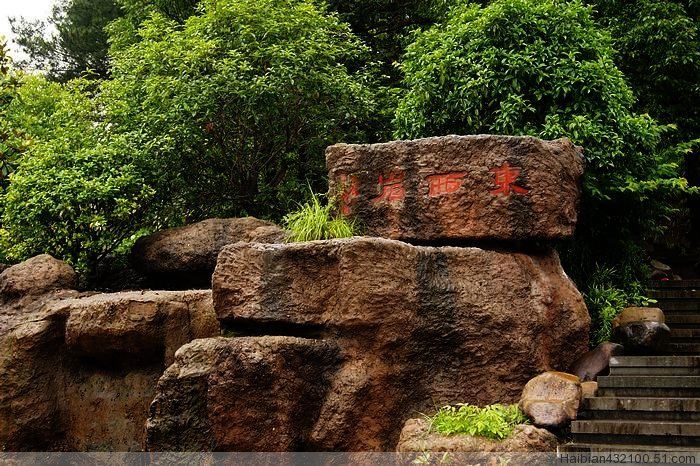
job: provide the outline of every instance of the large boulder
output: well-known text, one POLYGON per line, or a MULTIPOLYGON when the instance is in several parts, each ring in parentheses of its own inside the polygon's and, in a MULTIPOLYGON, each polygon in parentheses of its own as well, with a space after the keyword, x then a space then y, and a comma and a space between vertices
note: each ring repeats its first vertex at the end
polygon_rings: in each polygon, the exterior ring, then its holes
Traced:
POLYGON ((608 342, 603 342, 595 348, 578 358, 570 367, 569 372, 577 376, 582 381, 595 381, 599 375, 608 375, 609 371, 609 362, 611 357, 624 354, 624 347, 619 344, 608 342))
POLYGON ((147 276, 152 283, 167 288, 186 288, 209 287, 219 251, 226 245, 240 241, 272 243, 285 241, 285 232, 273 223, 251 217, 244 218, 210 219, 182 227, 168 229, 140 238, 131 250, 131 261, 136 269, 147 276))
POLYGON ((396 450, 400 452, 556 452, 558 441, 556 436, 547 430, 530 425, 517 425, 510 436, 502 440, 493 440, 483 437, 460 434, 447 436, 431 431, 429 420, 422 418, 409 419, 403 427, 396 450))
POLYGON ((326 155, 331 195, 339 199, 341 213, 359 220, 369 235, 404 240, 509 240, 566 238, 573 234, 576 223, 583 163, 581 150, 566 139, 546 141, 531 137, 479 135, 434 137, 419 140, 359 145, 338 144, 327 148, 326 155))
POLYGON ((174 364, 168 368, 158 383, 158 392, 151 406, 147 425, 148 449, 154 451, 302 451, 328 390, 330 379, 338 361, 338 348, 330 342, 292 337, 253 337, 249 338, 216 338, 196 340, 177 351, 174 364))
POLYGON ((219 326, 212 307, 210 290, 178 292, 146 292, 80 295, 75 292, 51 293, 32 301, 21 301, 21 307, 5 305, 0 313, 0 443, 0 449, 14 451, 88 451, 92 450, 139 451, 145 447, 145 421, 158 379, 172 359, 176 349, 195 338, 219 336, 219 326))
POLYGON ((36 296, 56 290, 75 289, 78 284, 78 277, 70 265, 47 254, 43 254, 29 259, 21 263, 8 268, 0 274, 0 296, 3 302, 28 296, 36 296))
POLYGON ((394 448, 404 421, 413 413, 427 411, 437 405, 464 402, 481 405, 517 401, 524 384, 536 374, 553 369, 565 369, 570 359, 586 352, 590 319, 579 292, 562 270, 556 253, 550 249, 525 253, 469 248, 417 246, 374 237, 292 244, 263 244, 239 243, 222 249, 213 279, 214 307, 224 329, 236 333, 302 335, 311 338, 331 338, 337 341, 346 359, 332 379, 330 390, 309 438, 308 448, 327 450, 384 450, 394 448))
POLYGON ((620 314, 613 319, 612 324, 613 328, 635 322, 656 322, 665 323, 665 317, 663 312, 660 308, 642 307, 627 307, 620 312, 620 314))
POLYGON ((522 410, 532 421, 535 426, 553 429, 563 428, 576 418, 582 395, 582 390, 579 378, 571 374, 559 372, 547 372, 537 376, 528 382, 523 390, 519 405, 522 410))
POLYGON ((670 339, 670 328, 664 323, 652 321, 638 321, 628 323, 615 327, 613 331, 612 339, 624 346, 626 354, 634 355, 635 354, 663 354, 670 339))

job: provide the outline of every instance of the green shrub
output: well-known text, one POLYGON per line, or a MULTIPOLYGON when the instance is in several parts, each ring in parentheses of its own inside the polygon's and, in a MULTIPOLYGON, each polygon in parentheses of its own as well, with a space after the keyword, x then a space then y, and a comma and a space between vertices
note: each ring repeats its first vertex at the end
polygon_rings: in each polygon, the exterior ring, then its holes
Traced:
POLYGON ((285 228, 288 232, 288 242, 298 242, 339 238, 345 238, 354 236, 355 232, 355 224, 340 216, 336 215, 336 209, 333 202, 329 202, 325 205, 322 204, 319 195, 311 193, 311 200, 300 207, 300 209, 285 216, 283 220, 285 228))
POLYGON ((565 247, 566 269, 580 271, 572 276, 583 289, 598 260, 616 266, 638 262, 639 245, 661 232, 666 218, 674 212, 676 199, 687 191, 687 181, 678 175, 679 153, 661 147, 662 136, 668 128, 658 125, 649 115, 638 115, 632 111, 635 99, 615 61, 610 35, 593 21, 591 9, 577 0, 495 0, 483 8, 471 3, 452 8, 446 21, 416 35, 401 64, 406 91, 395 114, 396 137, 410 138, 436 135, 494 133, 535 136, 550 139, 566 136, 583 147, 586 160, 583 202, 575 241, 565 247))
POLYGON ((456 406, 445 406, 439 409, 437 413, 429 419, 431 423, 431 430, 444 435, 465 434, 475 436, 480 436, 496 440, 501 440, 510 436, 513 432, 515 426, 529 422, 517 405, 507 405, 496 404, 487 406, 483 408, 467 404, 460 404, 456 406))

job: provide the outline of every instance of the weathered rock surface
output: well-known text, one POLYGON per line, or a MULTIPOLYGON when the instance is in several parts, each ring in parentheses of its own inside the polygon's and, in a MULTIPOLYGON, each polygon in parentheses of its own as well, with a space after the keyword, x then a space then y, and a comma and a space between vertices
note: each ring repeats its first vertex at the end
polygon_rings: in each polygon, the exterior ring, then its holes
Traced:
POLYGON ((622 345, 609 342, 603 342, 592 350, 584 354, 573 363, 569 370, 569 372, 577 376, 582 381, 595 381, 599 375, 608 375, 609 371, 609 361, 611 357, 624 354, 624 348, 622 345))
POLYGON ((360 221, 369 235, 404 240, 512 240, 565 238, 573 234, 576 223, 583 163, 580 149, 566 139, 546 141, 530 137, 478 135, 474 136, 450 136, 365 145, 338 144, 327 148, 326 155, 331 195, 339 197, 342 213, 360 221))
POLYGON ((131 261, 136 269, 143 273, 150 279, 160 285, 168 288, 210 286, 212 273, 215 267, 218 253, 225 245, 241 241, 272 243, 284 241, 285 233, 281 228, 272 223, 252 217, 243 218, 210 219, 182 227, 167 229, 139 239, 135 244, 131 252, 131 261))
POLYGON ((582 394, 582 398, 595 397, 597 393, 598 387, 598 383, 594 381, 585 381, 581 382, 582 394))
POLYGON ((289 244, 238 243, 222 249, 213 279, 215 311, 226 330, 242 332, 253 328, 257 334, 281 334, 334 339, 340 347, 343 360, 332 380, 330 388, 305 448, 321 450, 385 450, 394 448, 404 421, 417 411, 422 413, 438 404, 466 402, 479 405, 517 401, 525 382, 535 375, 550 369, 566 369, 570 360, 586 351, 590 319, 579 293, 562 270, 556 253, 551 250, 517 253, 474 248, 422 247, 380 238, 356 238, 345 240, 289 244))
POLYGON ((29 259, 21 263, 8 268, 0 274, 0 295, 4 302, 29 295, 36 296, 55 290, 70 289, 76 288, 78 283, 77 275, 67 263, 56 259, 46 253, 29 259))
POLYGON ((149 405, 155 394, 156 383, 177 348, 194 338, 219 335, 219 327, 212 308, 210 291, 117 293, 101 295, 80 295, 76 292, 53 291, 31 301, 27 297, 3 306, 0 323, 0 450, 64 450, 75 451, 98 450, 143 450, 145 442, 145 423, 149 405))
POLYGON ((525 385, 519 405, 522 410, 532 421, 535 426, 547 428, 561 428, 576 419, 578 409, 582 396, 582 390, 580 382, 577 376, 560 372, 546 372, 535 377, 525 385))
POLYGON ((614 327, 612 339, 624 346, 626 354, 663 354, 670 337, 670 329, 665 323, 650 321, 642 321, 640 322, 632 322, 614 327))
POLYGON ((174 364, 167 369, 158 384, 158 393, 151 406, 147 427, 148 435, 148 450, 156 451, 302 451, 320 410, 338 360, 338 348, 330 342, 291 337, 251 337, 247 338, 215 338, 196 340, 177 351, 174 364))
POLYGON ((400 452, 532 452, 555 452, 557 447, 557 437, 549 431, 530 425, 522 425, 516 426, 513 434, 509 437, 500 441, 469 435, 456 435, 446 436, 430 431, 430 423, 425 419, 409 419, 403 427, 396 450, 400 452))
POLYGON ((640 307, 628 307, 623 309, 621 313, 613 319, 612 324, 613 328, 635 322, 656 322, 665 323, 665 317, 663 312, 660 308, 640 307))

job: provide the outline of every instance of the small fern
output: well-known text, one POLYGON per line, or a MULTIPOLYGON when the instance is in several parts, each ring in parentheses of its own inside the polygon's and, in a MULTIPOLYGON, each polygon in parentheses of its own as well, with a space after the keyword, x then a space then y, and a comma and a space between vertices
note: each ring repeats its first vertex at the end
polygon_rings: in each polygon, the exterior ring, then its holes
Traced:
POLYGON ((497 404, 481 407, 465 404, 460 404, 455 406, 445 406, 439 409, 437 413, 429 419, 431 423, 431 430, 444 435, 464 434, 484 437, 496 440, 502 440, 512 435, 515 426, 529 422, 517 405, 505 405, 497 404))
POLYGON ((310 201, 301 206, 299 210, 286 215, 283 220, 285 228, 288 232, 287 242, 298 242, 350 237, 355 235, 355 223, 335 214, 335 207, 334 202, 328 202, 325 206, 321 201, 321 195, 312 192, 310 201))

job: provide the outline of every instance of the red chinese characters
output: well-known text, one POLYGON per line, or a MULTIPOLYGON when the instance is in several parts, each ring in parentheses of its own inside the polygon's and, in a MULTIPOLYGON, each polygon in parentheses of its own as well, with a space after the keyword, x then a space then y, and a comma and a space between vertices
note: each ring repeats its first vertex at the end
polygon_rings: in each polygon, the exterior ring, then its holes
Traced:
POLYGON ((373 203, 383 202, 381 201, 392 202, 404 200, 405 194, 405 189, 403 185, 404 177, 403 173, 396 174, 392 173, 386 178, 382 175, 379 176, 378 185, 380 189, 380 195, 372 200, 373 203))
POLYGON ((357 176, 351 175, 349 176, 344 174, 340 176, 340 183, 343 187, 340 201, 340 207, 342 215, 348 215, 351 213, 352 207, 359 195, 357 176))
POLYGON ((490 191, 492 195, 503 195, 508 196, 513 192, 517 194, 527 194, 530 190, 516 184, 517 179, 522 169, 515 167, 511 167, 508 162, 505 162, 499 167, 491 169, 491 172, 494 173, 495 178, 494 182, 497 188, 490 191))
POLYGON ((457 191, 461 188, 463 179, 467 172, 452 172, 450 173, 430 175, 427 178, 429 189, 429 196, 433 197, 445 194, 453 193, 457 191))

